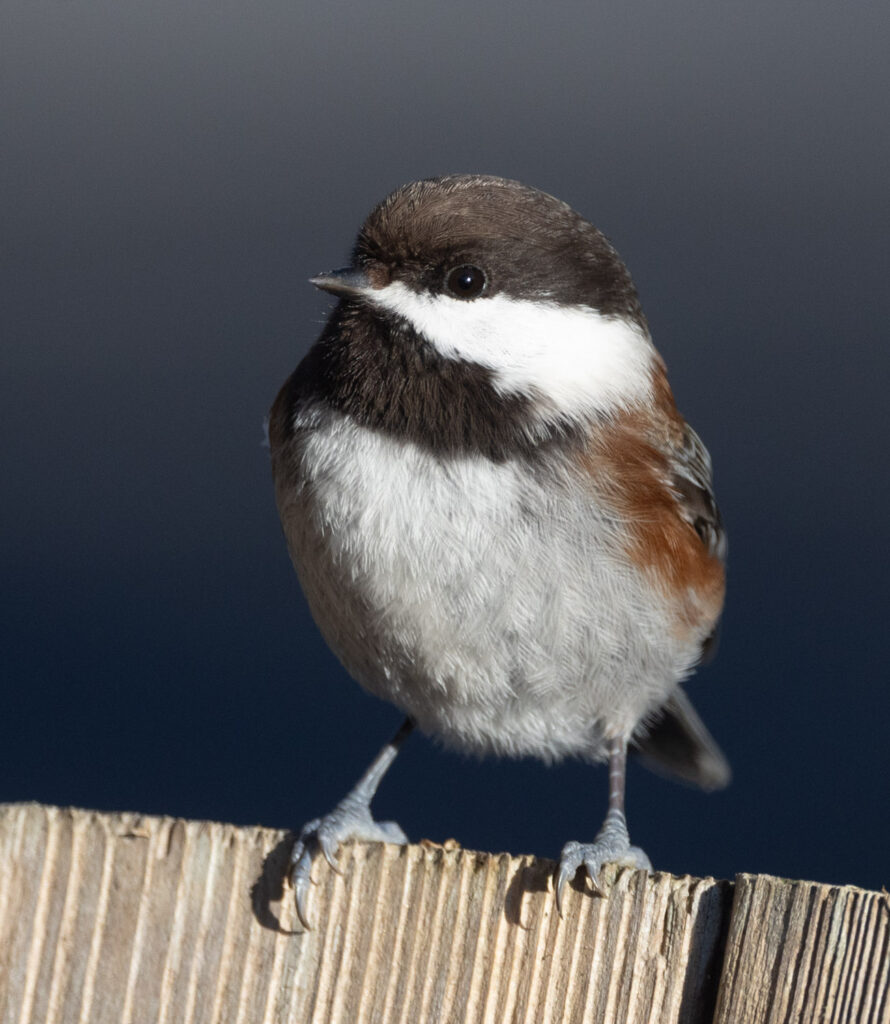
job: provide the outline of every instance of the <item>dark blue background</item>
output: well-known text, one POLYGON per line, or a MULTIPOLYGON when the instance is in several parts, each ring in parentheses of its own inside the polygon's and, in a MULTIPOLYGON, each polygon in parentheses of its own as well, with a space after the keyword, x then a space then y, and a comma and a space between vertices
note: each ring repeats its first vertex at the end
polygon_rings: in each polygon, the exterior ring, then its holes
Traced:
MULTIPOLYGON (((681 407, 710 446, 730 538, 729 597, 720 657, 689 689, 735 767, 734 784, 709 797, 632 769, 629 792, 630 830, 660 868, 697 874, 761 872, 877 887, 888 882, 888 432, 887 428, 890 67, 887 6, 868 2, 629 2, 359 3, 6 0, 0 9, 2 268, 2 681, 0 797, 291 826, 332 807, 398 722, 398 712, 362 694, 325 649, 308 617, 279 532, 260 423, 278 388, 319 330, 329 304, 304 279, 345 261, 359 224, 372 205, 404 180, 468 169, 515 177, 567 199, 612 237, 633 271, 681 407)), ((384 784, 376 810, 399 819, 412 838, 456 836, 467 847, 556 855, 567 838, 591 838, 605 809, 606 772, 584 766, 465 762, 416 737, 384 784)))

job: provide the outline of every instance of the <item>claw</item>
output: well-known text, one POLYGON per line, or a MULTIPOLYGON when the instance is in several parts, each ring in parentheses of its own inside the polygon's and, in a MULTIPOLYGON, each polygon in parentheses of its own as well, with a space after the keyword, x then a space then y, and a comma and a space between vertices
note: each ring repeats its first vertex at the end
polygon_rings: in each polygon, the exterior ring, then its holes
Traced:
POLYGON ((304 929, 309 930, 307 910, 308 895, 312 881, 311 876, 312 860, 304 843, 299 839, 291 856, 297 855, 297 847, 301 848, 299 855, 292 863, 292 869, 290 873, 290 879, 294 889, 294 900, 298 918, 304 929))
POLYGON ((560 917, 563 917, 562 895, 566 885, 570 878, 570 874, 565 864, 560 863, 555 880, 555 894, 557 910, 560 917))
POLYGON ((604 898, 607 894, 605 889, 598 883, 598 875, 593 875, 588 872, 588 877, 590 882, 592 893, 596 898, 604 898))
POLYGON ((555 891, 558 914, 563 917, 563 903, 562 899, 566 884, 574 878, 584 859, 584 848, 579 842, 571 841, 564 846, 558 867, 555 884, 555 891))
POLYGON ((308 931, 310 928, 307 911, 308 885, 308 881, 301 879, 294 882, 295 898, 295 905, 297 916, 303 928, 308 931))

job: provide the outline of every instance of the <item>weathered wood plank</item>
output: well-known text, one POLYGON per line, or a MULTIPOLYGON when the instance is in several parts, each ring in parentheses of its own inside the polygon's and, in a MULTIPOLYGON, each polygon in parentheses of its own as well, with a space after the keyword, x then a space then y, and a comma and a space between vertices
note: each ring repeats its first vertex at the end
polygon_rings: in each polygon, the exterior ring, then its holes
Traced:
POLYGON ((783 880, 766 876, 740 875, 737 879, 715 1024, 888 1024, 890 1018, 890 897, 887 893, 872 892, 849 886, 833 886, 783 880))
POLYGON ((555 913, 549 862, 424 845, 403 848, 350 844, 341 853, 341 874, 319 864, 308 908, 316 928, 303 933, 296 924, 291 895, 281 882, 290 842, 284 832, 125 814, 109 815, 24 804, 0 807, 0 1020, 5 1024, 92 1022, 262 1024, 266 1022, 357 1024, 484 1022, 606 1022, 711 1024, 731 890, 729 883, 618 871, 606 900, 573 889, 562 921, 555 913))

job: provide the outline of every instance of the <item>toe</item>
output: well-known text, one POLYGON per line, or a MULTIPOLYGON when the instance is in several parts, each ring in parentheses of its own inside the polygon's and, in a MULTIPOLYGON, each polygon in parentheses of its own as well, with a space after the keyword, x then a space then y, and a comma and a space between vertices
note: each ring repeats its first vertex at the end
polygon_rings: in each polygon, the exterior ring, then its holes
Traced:
POLYGON ((315 835, 321 824, 321 819, 313 819, 302 827, 296 839, 290 855, 290 862, 292 866, 297 864, 301 860, 308 849, 310 848, 311 842, 315 835))
POLYGON ((604 860, 602 853, 595 845, 587 847, 585 852, 584 861, 584 865, 592 887, 594 894, 601 897, 605 895, 605 891, 599 883, 599 877, 603 866, 604 860))
POLYGON ((377 822, 377 827, 381 841, 401 845, 408 845, 408 838, 397 822, 391 821, 377 822))
POLYGON ((337 856, 341 838, 336 830, 322 826, 318 831, 317 836, 317 840, 318 846, 329 866, 335 871, 339 873, 339 868, 337 856))
POLYGON ((652 864, 649 858, 641 848, 635 846, 631 846, 628 851, 628 855, 624 862, 635 868, 652 872, 653 870, 652 864))

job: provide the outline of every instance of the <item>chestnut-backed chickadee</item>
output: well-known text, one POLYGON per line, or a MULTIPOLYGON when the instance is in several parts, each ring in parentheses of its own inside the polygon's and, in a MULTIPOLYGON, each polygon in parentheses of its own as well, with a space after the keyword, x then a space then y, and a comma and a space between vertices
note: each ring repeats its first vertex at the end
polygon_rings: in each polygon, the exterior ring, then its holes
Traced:
POLYGON ((346 838, 406 842, 398 825, 371 819, 370 798, 413 726, 460 751, 553 761, 569 756, 610 763, 609 813, 594 842, 565 844, 556 876, 556 897, 582 865, 594 883, 607 860, 649 868, 645 853, 630 845, 624 813, 625 759, 630 745, 655 767, 709 789, 729 781, 727 763, 679 686, 711 644, 723 604, 725 540, 711 484, 711 461, 701 441, 680 416, 627 269, 606 238, 564 202, 516 182, 483 175, 456 175, 406 184, 373 209, 357 239, 350 267, 317 276, 312 283, 340 298, 319 339, 283 387, 270 413, 269 436, 278 507, 291 556, 316 623, 347 671, 368 691, 395 704, 408 718, 348 796, 329 814, 303 826, 291 859, 298 912, 304 923, 313 857, 320 851, 333 864, 338 844, 346 838))

